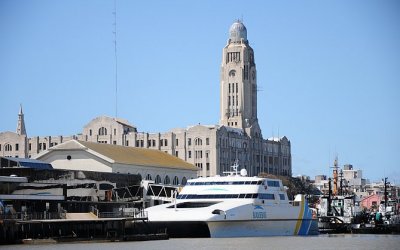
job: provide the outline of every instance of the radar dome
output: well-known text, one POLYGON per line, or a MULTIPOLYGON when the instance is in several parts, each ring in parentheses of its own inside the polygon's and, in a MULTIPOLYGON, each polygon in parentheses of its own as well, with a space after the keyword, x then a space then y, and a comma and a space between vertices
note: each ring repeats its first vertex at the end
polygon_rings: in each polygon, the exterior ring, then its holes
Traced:
POLYGON ((247 176, 247 170, 245 169, 241 169, 240 171, 240 175, 243 176, 247 176))

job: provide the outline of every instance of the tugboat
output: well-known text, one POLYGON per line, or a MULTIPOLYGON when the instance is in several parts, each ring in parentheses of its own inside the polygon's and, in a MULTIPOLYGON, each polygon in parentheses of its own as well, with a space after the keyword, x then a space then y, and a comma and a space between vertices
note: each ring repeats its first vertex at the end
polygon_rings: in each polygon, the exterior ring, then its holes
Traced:
POLYGON ((334 162, 333 173, 333 191, 332 188, 331 178, 328 179, 329 190, 327 195, 320 197, 320 199, 317 210, 318 220, 318 228, 321 233, 347 233, 351 231, 352 224, 355 216, 359 213, 359 207, 355 205, 355 195, 344 195, 342 182, 341 180, 340 187, 340 191, 338 188, 338 182, 339 178, 338 173, 338 161, 337 156, 334 162))

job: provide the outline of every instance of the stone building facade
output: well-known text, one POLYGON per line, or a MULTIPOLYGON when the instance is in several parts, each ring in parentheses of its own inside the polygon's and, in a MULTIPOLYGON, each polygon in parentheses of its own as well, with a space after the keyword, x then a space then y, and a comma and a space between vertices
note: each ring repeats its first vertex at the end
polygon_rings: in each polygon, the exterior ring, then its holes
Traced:
MULTIPOLYGON (((33 157, 42 151, 68 140, 74 139, 85 141, 144 148, 157 149, 178 157, 196 166, 198 170, 198 176, 211 176, 229 171, 232 164, 237 160, 241 168, 246 168, 249 175, 257 175, 262 172, 281 175, 292 176, 291 144, 287 137, 273 138, 264 139, 257 119, 257 76, 254 52, 247 39, 247 29, 241 21, 237 21, 230 27, 227 45, 223 49, 221 68, 220 91, 220 121, 218 125, 197 125, 184 128, 176 128, 164 133, 154 133, 138 132, 137 128, 125 120, 103 116, 95 118, 84 127, 82 133, 69 137, 37 137, 27 138, 17 132, 16 137, 8 141, 4 139, 3 133, 0 134, 1 155, 7 155, 3 149, 5 143, 15 144, 18 137, 22 146, 24 139, 27 144, 22 147, 25 151, 19 152, 18 157, 33 157)), ((12 156, 17 155, 15 151, 8 155, 12 156)))

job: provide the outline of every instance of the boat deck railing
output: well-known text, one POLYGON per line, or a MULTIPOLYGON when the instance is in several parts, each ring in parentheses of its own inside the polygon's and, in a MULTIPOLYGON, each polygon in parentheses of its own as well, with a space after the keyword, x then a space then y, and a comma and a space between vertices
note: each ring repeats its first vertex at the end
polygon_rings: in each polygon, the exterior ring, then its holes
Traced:
POLYGON ((147 211, 141 210, 140 211, 130 212, 99 212, 98 215, 99 218, 131 218, 139 220, 145 220, 148 218, 148 214, 147 211))

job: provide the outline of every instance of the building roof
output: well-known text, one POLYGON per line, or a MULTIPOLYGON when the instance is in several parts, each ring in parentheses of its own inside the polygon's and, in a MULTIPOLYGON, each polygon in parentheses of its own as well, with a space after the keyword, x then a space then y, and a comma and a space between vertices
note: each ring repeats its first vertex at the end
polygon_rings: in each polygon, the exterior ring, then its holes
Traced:
POLYGON ((232 24, 229 31, 230 35, 230 38, 232 42, 240 42, 242 38, 245 41, 247 41, 247 30, 243 23, 239 20, 238 20, 232 24))
MULTIPOLYGON (((84 150, 105 157, 113 163, 154 167, 167 168, 182 169, 186 170, 197 171, 197 168, 193 165, 179 158, 158 150, 132 147, 98 143, 72 140, 53 147, 48 150, 48 152, 59 150, 84 150)), ((45 153, 38 156, 38 158, 42 157, 45 153)))
POLYGON ((198 170, 195 166, 191 164, 186 162, 179 158, 158 150, 115 145, 79 141, 79 143, 90 149, 107 157, 114 160, 117 163, 129 164, 134 165, 151 166, 171 168, 175 168, 191 170, 198 170))

